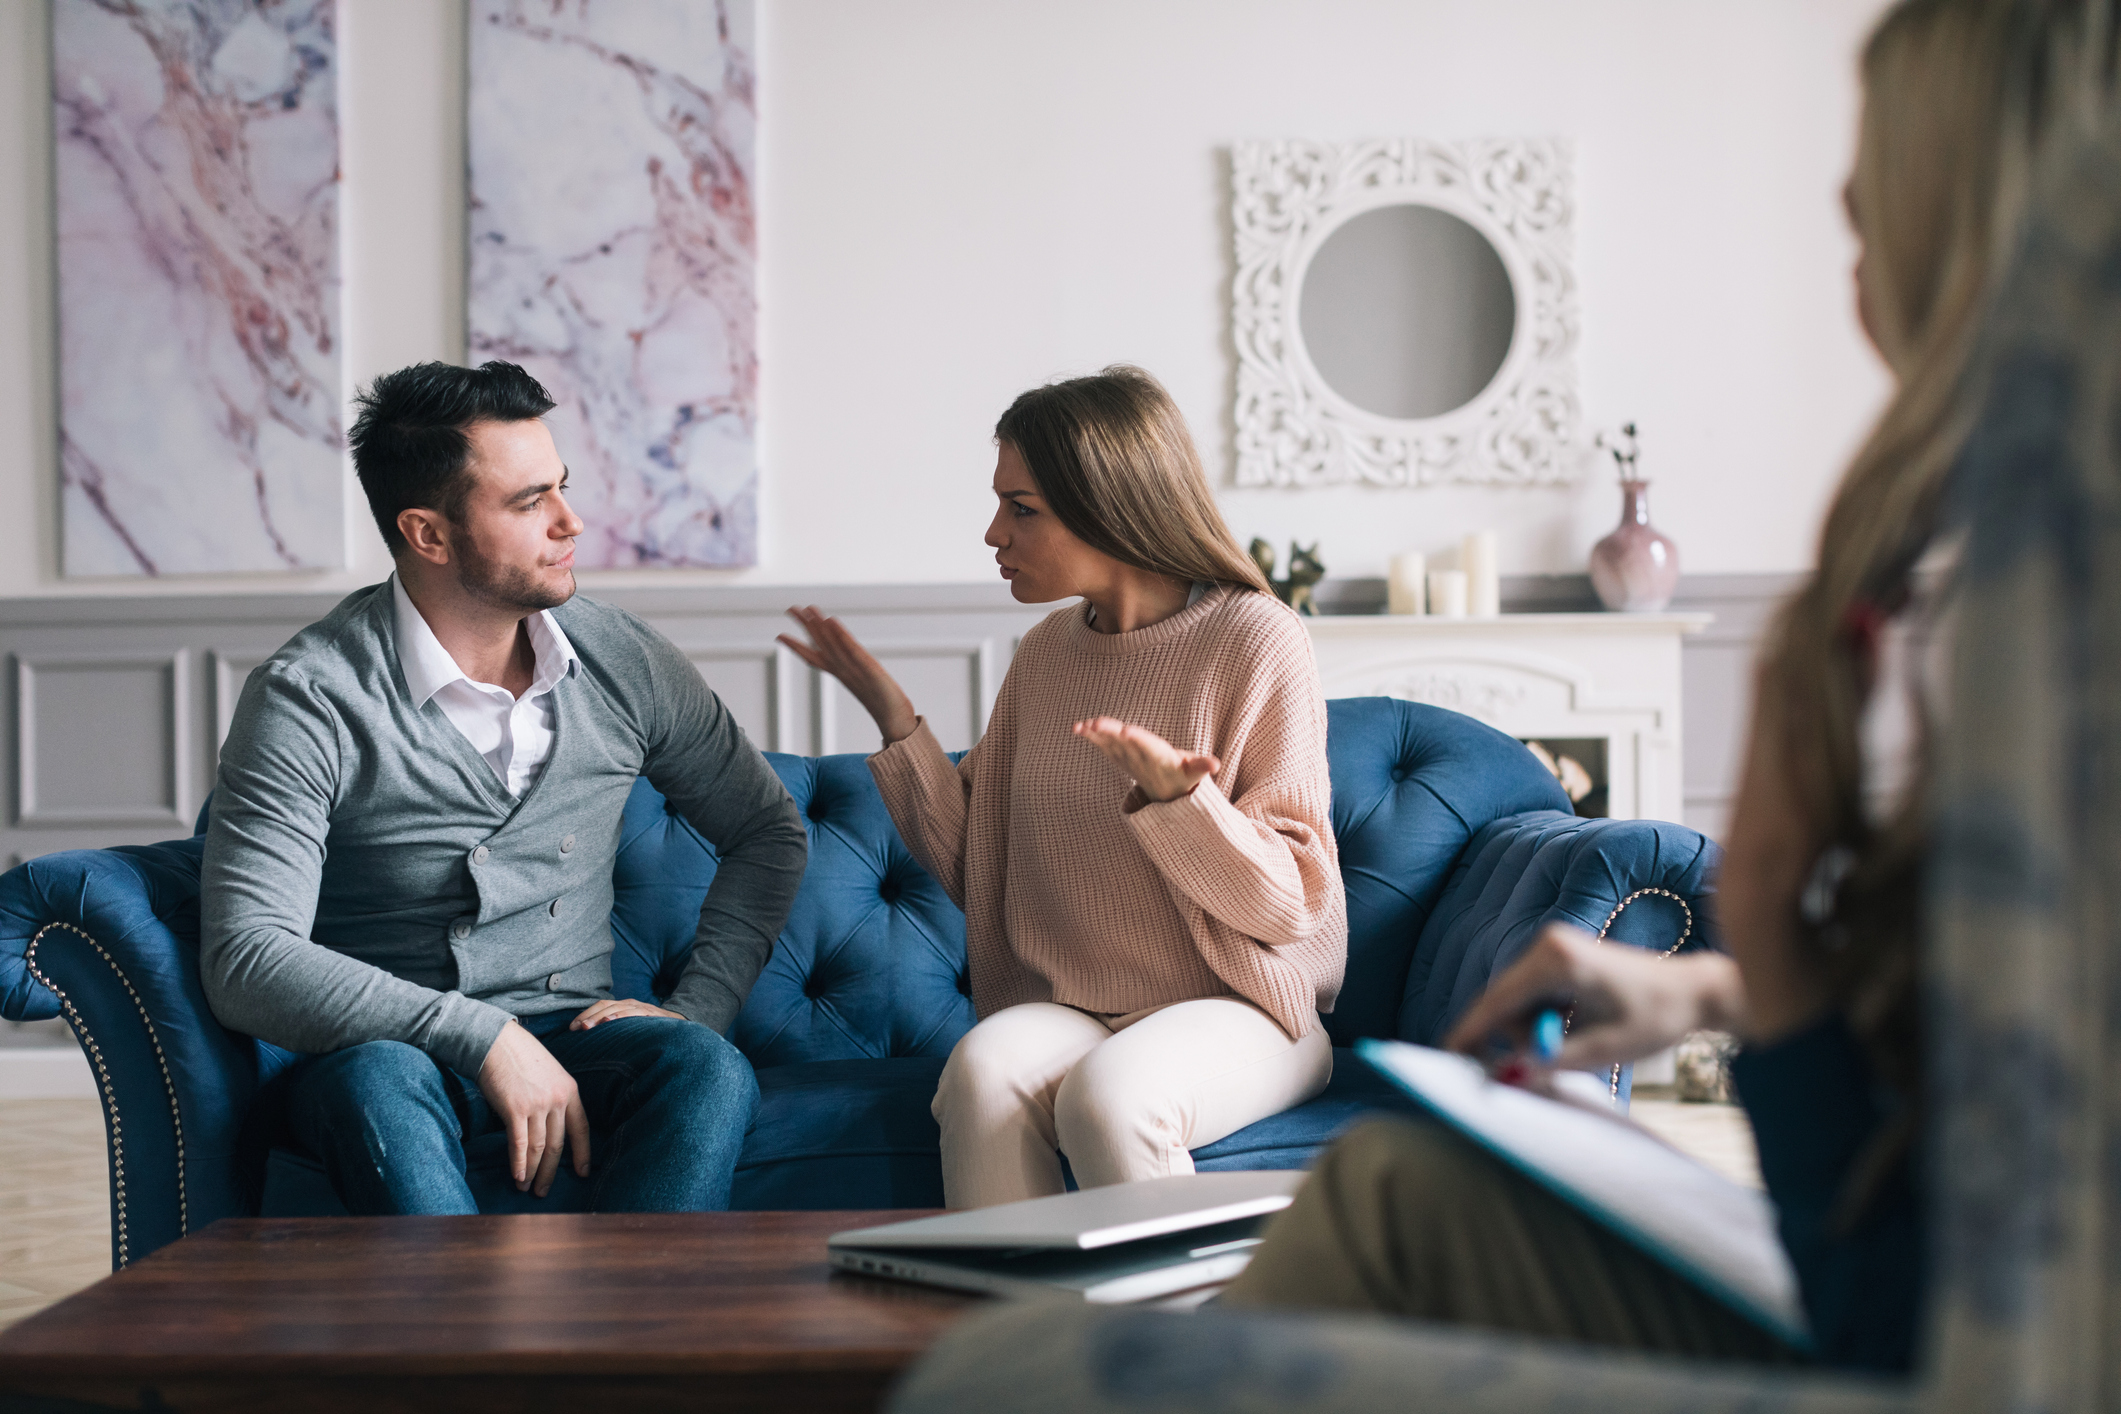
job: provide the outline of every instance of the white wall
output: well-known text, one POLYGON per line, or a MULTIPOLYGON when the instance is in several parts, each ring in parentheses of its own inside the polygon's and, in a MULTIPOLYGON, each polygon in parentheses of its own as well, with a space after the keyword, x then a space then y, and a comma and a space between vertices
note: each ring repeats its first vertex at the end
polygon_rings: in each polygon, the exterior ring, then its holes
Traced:
MULTIPOLYGON (((1219 478, 1228 474, 1226 145, 1243 136, 1563 134, 1577 142, 1583 402, 1594 423, 1640 422, 1657 517, 1697 574, 1802 568, 1828 487, 1884 392, 1883 376, 1857 332, 1846 281, 1853 254, 1836 201, 1855 126, 1854 52, 1881 0, 1007 0, 761 0, 763 564, 745 573, 588 577, 590 583, 857 583, 985 579, 992 420, 1023 386, 1124 358, 1155 370, 1180 400, 1219 478)), ((341 0, 348 384, 412 360, 462 356, 462 7, 444 0, 341 0)), ((351 570, 331 575, 69 582, 56 575, 46 0, 0 0, 0 552, 0 594, 322 590, 370 582, 387 566, 379 542, 357 507, 351 570)), ((1237 535, 1317 538, 1335 574, 1377 574, 1397 548, 1439 548, 1479 525, 1501 529, 1505 572, 1574 571, 1617 513, 1617 493, 1597 475, 1575 490, 1225 491, 1237 535)))

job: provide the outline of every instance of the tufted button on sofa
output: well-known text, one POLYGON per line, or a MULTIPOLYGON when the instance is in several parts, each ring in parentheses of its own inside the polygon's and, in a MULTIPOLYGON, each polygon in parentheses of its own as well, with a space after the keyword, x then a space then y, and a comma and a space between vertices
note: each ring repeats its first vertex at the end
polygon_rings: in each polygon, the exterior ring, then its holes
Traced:
MULTIPOLYGON (((1337 1049, 1367 1035, 1430 1042, 1548 920, 1563 920, 1645 948, 1714 945, 1706 903, 1716 851, 1699 833, 1668 823, 1577 819, 1554 779, 1514 740, 1466 716, 1380 697, 1328 703, 1334 822, 1350 910, 1346 986, 1324 1024, 1337 1049)), ((941 1203, 937 1131, 927 1108, 945 1057, 975 1019, 967 984, 963 916, 900 841, 860 756, 769 756, 809 826, 810 863, 789 920, 731 1035, 756 1068, 762 1101, 737 1172, 732 1202, 740 1208, 873 1208, 941 1203)), ((0 877, 0 1014, 16 1020, 65 1015, 95 1069, 111 1138, 114 1264, 121 1265, 221 1215, 339 1211, 318 1167, 274 1140, 275 1078, 293 1058, 287 1051, 222 1028, 208 1012, 197 974, 198 874, 206 811, 196 836, 166 844, 63 853, 32 860, 0 877)), ((614 994, 654 1000, 675 984, 716 862, 711 849, 644 779, 626 805, 614 882, 614 994)), ((1196 1150, 1201 1170, 1301 1166, 1358 1113, 1397 1102, 1343 1049, 1322 1096, 1196 1150)), ((466 1155, 474 1190, 487 1212, 578 1207, 585 1193, 566 1167, 543 1204, 513 1191, 497 1137, 466 1155)))

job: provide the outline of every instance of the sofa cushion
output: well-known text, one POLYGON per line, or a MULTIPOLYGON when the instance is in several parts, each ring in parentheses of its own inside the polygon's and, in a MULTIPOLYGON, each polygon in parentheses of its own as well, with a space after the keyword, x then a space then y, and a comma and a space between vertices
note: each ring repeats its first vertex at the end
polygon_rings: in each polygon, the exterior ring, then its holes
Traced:
POLYGON ((975 1021, 967 975, 964 914, 905 849, 862 756, 803 757, 770 756, 808 825, 810 862, 794 909, 732 1032, 732 1038, 760 1068, 815 1061, 897 1057, 945 1057, 975 1021))
MULTIPOLYGON (((837 1060, 946 1055, 974 1020, 966 979, 964 915, 903 846, 860 755, 815 758, 767 754, 806 821, 811 849, 802 887, 783 931, 730 1036, 758 1068, 837 1060)), ((714 874, 715 857, 708 844, 644 778, 637 783, 624 812, 614 882, 613 994, 648 999, 668 995, 688 956, 701 902, 714 874)))
POLYGON ((1396 1030, 1402 1039, 1436 1045, 1459 1013, 1552 922, 1565 923, 1621 941, 1666 952, 1684 940, 1690 947, 1717 945, 1709 912, 1686 902, 1710 894, 1717 851, 1705 837, 1683 826, 1653 821, 1588 819, 1540 810, 1495 821, 1478 834, 1458 862, 1419 939, 1404 988, 1396 1030))
POLYGON ((760 1104, 756 1121, 739 1161, 732 1196, 733 1208, 762 1210, 909 1207, 941 1207, 943 1202, 938 1129, 929 1108, 944 1061, 937 1056, 829 1061, 760 1068, 760 1104))
POLYGON ((1349 1046, 1359 1037, 1394 1038, 1414 949, 1466 843, 1497 818, 1529 811, 1569 810, 1569 801, 1553 776, 1516 739, 1463 715, 1435 707, 1387 698, 1350 698, 1327 702, 1333 821, 1348 904, 1349 950, 1346 979, 1335 1010, 1324 1019, 1335 1046, 1349 1046))

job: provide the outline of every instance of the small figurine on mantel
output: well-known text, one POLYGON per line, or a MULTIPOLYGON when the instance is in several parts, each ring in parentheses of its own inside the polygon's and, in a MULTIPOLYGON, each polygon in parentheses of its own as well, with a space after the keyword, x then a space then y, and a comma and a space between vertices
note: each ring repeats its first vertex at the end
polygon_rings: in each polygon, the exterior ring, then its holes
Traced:
POLYGON ((1291 540, 1288 577, 1275 579, 1277 557, 1271 544, 1263 538, 1254 537, 1249 546, 1249 555, 1268 580, 1276 595, 1298 613, 1308 616, 1317 616, 1313 593, 1315 585, 1324 577, 1326 569, 1318 557, 1318 542, 1307 549, 1291 540))

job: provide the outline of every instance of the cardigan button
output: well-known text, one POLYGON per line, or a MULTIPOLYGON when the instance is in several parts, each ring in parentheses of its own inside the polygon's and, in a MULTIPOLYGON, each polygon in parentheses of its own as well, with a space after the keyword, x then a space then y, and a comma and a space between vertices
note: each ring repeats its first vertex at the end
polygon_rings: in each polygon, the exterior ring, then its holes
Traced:
POLYGON ((547 977, 546 986, 549 991, 557 991, 561 988, 563 974, 557 972, 547 977))
POLYGON ((567 834, 560 843, 560 851, 563 855, 571 852, 575 845, 576 837, 572 834, 567 834))
POLYGON ((560 901, 556 899, 550 903, 548 911, 549 916, 556 919, 559 915, 560 911, 560 901))
POLYGON ((472 929, 470 923, 463 921, 459 921, 452 926, 451 935, 454 940, 461 942, 469 938, 472 929))
POLYGON ((483 844, 476 847, 471 853, 471 863, 482 865, 490 858, 489 848, 483 844))

